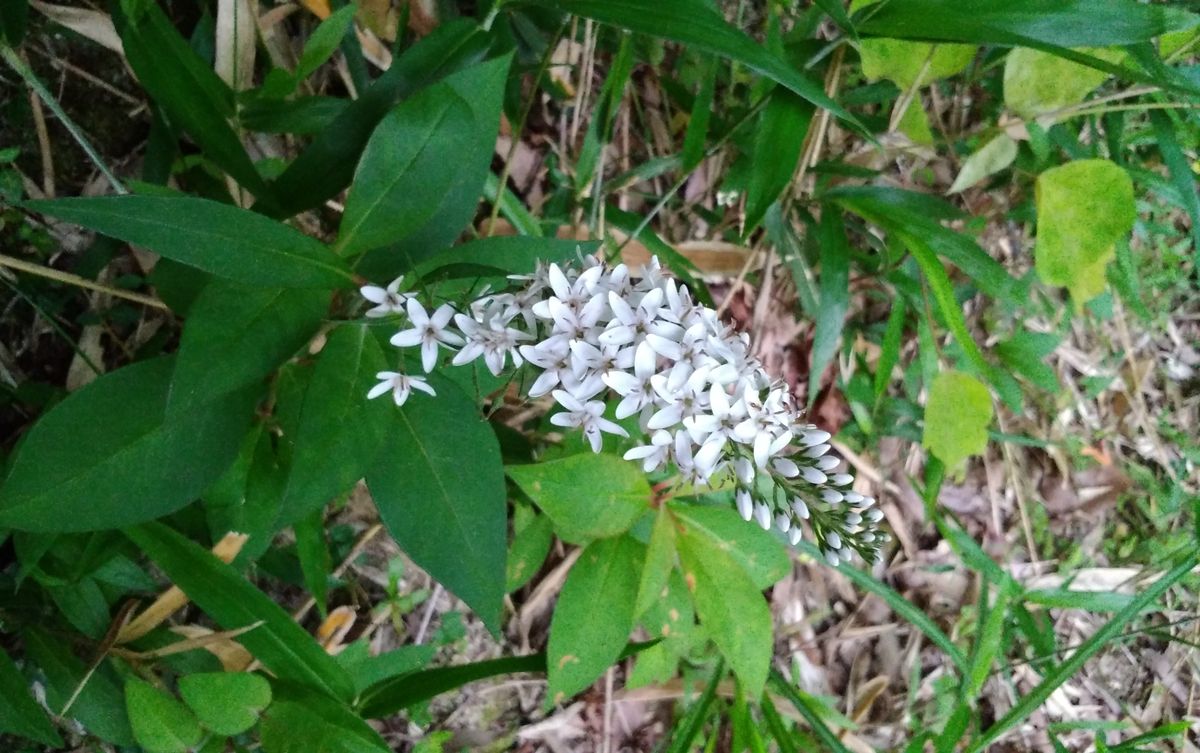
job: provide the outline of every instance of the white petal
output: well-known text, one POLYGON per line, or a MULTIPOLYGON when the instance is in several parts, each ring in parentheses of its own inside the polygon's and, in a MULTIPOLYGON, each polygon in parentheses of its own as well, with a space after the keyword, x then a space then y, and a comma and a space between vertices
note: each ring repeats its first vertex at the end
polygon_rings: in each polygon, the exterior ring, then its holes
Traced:
POLYGON ((556 426, 571 428, 579 426, 581 422, 581 417, 577 414, 569 412, 560 412, 550 416, 550 422, 556 426))
POLYGON ((430 321, 434 328, 439 330, 444 329, 454 316, 455 312, 454 308, 448 304, 443 304, 437 308, 430 318, 430 321))
POLYGON ((625 429, 619 425, 613 422, 603 418, 598 418, 596 421, 598 428, 602 431, 622 437, 628 437, 629 435, 625 429))
POLYGON ((682 358, 683 353, 680 344, 660 335, 651 333, 646 335, 646 341, 654 351, 666 358, 673 361, 677 361, 682 358))
POLYGON ((759 525, 765 530, 769 530, 771 526, 771 512, 767 505, 763 503, 758 503, 755 507, 754 512, 755 518, 759 525))
POLYGON ((559 376, 557 371, 549 370, 543 372, 537 378, 529 390, 529 396, 534 398, 542 396, 548 393, 559 384, 559 376))
POLYGON ((421 350, 421 356, 423 369, 427 373, 431 372, 437 364, 438 346, 436 341, 427 340, 422 343, 421 350))
POLYGON ((652 430, 660 430, 675 426, 682 420, 683 409, 681 405, 675 404, 671 404, 662 408, 651 417, 647 423, 647 427, 652 430))
POLYGON ((552 394, 555 400, 561 405, 571 411, 576 412, 582 412, 585 407, 583 402, 566 390, 554 390, 552 394))
POLYGON ((549 282, 556 296, 562 299, 568 298, 571 292, 569 283, 562 271, 557 264, 552 263, 549 268, 548 273, 549 282))
POLYGON ((636 346, 634 357, 634 369, 635 373, 640 379, 645 380, 654 374, 656 370, 657 360, 657 355, 654 349, 646 342, 644 341, 636 346))
POLYGON ((801 470, 801 474, 806 481, 813 484, 823 484, 829 479, 825 474, 816 468, 808 467, 803 467, 801 470))
POLYGON ((741 490, 736 493, 736 504, 739 515, 746 521, 750 521, 754 513, 754 506, 749 491, 741 490))
POLYGON ((359 289, 360 295, 369 302, 377 304, 382 304, 388 298, 388 291, 380 287, 372 285, 366 285, 359 289))
POLYGON ((422 332, 417 329, 409 329, 397 333, 390 338, 390 342, 393 346, 400 347, 412 347, 417 345, 421 342, 422 332))
POLYGON ((636 321, 635 313, 628 303, 621 297, 614 292, 610 291, 608 295, 609 304, 613 312, 614 319, 626 325, 633 325, 636 321))
POLYGON ((367 399, 374 399, 388 392, 393 386, 391 380, 387 380, 381 382, 373 387, 371 389, 367 394, 367 399))
POLYGON ((638 387, 640 381, 633 376, 625 372, 615 371, 611 371, 602 375, 601 378, 606 385, 619 394, 623 396, 627 395, 638 387))
POLYGON ((410 298, 407 303, 406 308, 409 317, 415 328, 422 328, 429 322, 429 318, 423 306, 416 298, 410 298))
POLYGON ((599 429, 593 426, 590 426, 584 429, 584 434, 588 441, 594 453, 600 453, 603 445, 603 439, 599 429))
POLYGON ((422 379, 414 377, 410 379, 410 386, 414 389, 424 392, 431 396, 436 396, 435 389, 422 379))

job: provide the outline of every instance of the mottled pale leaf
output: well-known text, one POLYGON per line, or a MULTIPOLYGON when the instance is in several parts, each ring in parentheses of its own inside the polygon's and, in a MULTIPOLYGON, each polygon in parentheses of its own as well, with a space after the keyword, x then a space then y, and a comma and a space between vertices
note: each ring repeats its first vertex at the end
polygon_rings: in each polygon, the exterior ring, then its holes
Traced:
POLYGON ((1037 232, 1035 252, 1037 272, 1044 283, 1068 287, 1077 306, 1103 291, 1105 266, 1115 253, 1115 243, 1131 231, 1136 217, 1132 180, 1123 169, 1108 160, 1092 159, 1072 162, 1043 172, 1036 182, 1037 232))
POLYGON ((968 157, 951 187, 948 193, 957 193, 1008 167, 1016 158, 1018 151, 1017 143, 1006 134, 1002 133, 989 141, 968 157))
POLYGON ((938 374, 929 389, 925 410, 925 421, 923 445, 941 460, 948 468, 955 469, 969 456, 983 452, 987 442, 987 429, 993 414, 991 397, 985 385, 970 375, 955 371, 945 371, 938 374))
MULTIPOLYGON (((918 86, 959 73, 969 64, 977 49, 973 45, 955 44, 934 44, 885 38, 860 39, 859 46, 863 74, 872 82, 886 77, 903 89, 909 88, 920 78, 918 86)), ((875 4, 878 0, 855 0, 850 5, 850 13, 875 4)))
MULTIPOLYGON (((1076 63, 1046 52, 1028 48, 1014 48, 1006 57, 1004 71, 1004 103, 1021 117, 1032 118, 1049 113, 1080 102, 1109 77, 1108 73, 1076 63)), ((1123 57, 1123 52, 1099 48, 1082 48, 1077 51, 1115 63, 1123 57)))

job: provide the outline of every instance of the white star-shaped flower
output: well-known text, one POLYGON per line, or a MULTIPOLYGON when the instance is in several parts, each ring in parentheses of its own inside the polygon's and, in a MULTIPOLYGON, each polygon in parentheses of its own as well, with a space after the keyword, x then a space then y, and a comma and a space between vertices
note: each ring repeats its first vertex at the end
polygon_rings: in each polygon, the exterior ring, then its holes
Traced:
POLYGON ((423 368, 427 374, 436 366, 439 345, 454 346, 463 345, 463 338, 446 328, 456 311, 448 304, 444 304, 434 311, 432 316, 428 314, 422 304, 414 298, 409 298, 406 308, 412 328, 394 334, 390 341, 392 345, 399 347, 411 347, 420 345, 423 368))
POLYGON ((557 402, 567 410, 554 414, 550 419, 554 425, 567 428, 581 428, 593 451, 599 453, 602 448, 602 433, 606 432, 628 438, 627 430, 603 417, 604 403, 597 400, 587 400, 581 399, 564 390, 554 390, 552 394, 557 402))
POLYGON ((404 278, 400 276, 387 285, 386 288, 373 285, 362 286, 359 291, 361 296, 368 301, 377 305, 365 312, 366 317, 376 318, 403 313, 405 305, 410 296, 398 291, 404 278))
POLYGON ((390 391, 397 406, 402 406, 407 400, 413 389, 420 391, 436 397, 436 391, 428 384, 424 378, 409 376, 400 372, 384 371, 376 374, 376 378, 380 381, 367 394, 368 399, 374 399, 390 391))

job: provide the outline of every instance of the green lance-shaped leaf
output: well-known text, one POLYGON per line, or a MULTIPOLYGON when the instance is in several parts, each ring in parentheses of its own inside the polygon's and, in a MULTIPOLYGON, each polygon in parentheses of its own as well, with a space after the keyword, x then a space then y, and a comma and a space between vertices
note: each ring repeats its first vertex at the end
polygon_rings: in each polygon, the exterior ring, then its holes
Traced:
POLYGON ((993 414, 991 397, 986 386, 970 375, 955 371, 946 371, 938 374, 929 388, 925 411, 923 446, 930 450, 950 469, 955 469, 970 455, 982 453, 987 444, 987 429, 993 414))
POLYGON ((530 581, 545 561, 553 542, 553 526, 548 516, 529 513, 531 518, 515 531, 508 553, 506 568, 505 592, 510 593, 518 589, 530 581))
POLYGON ((180 695, 204 727, 220 735, 237 735, 250 729, 258 721, 260 713, 270 704, 272 697, 270 684, 261 676, 243 672, 192 673, 181 677, 178 684, 180 695))
POLYGON ((196 718, 187 707, 161 690, 140 679, 130 677, 125 684, 125 698, 127 711, 135 738, 140 746, 148 753, 185 753, 200 743, 204 734, 196 718))
POLYGON ((849 277, 850 249, 845 230, 844 217, 829 206, 822 214, 819 227, 820 237, 820 277, 819 281, 820 301, 813 338, 812 357, 808 389, 808 404, 811 408, 817 396, 824 373, 838 351, 849 303, 849 277))
POLYGON ((201 609, 226 630, 252 628, 238 636, 238 641, 277 677, 293 680, 338 698, 346 699, 353 693, 353 684, 344 671, 282 607, 247 581, 237 570, 218 559, 211 553, 162 523, 150 523, 124 530, 125 534, 159 566, 172 582, 187 594, 201 609))
POLYGON ((29 685, 13 661, 6 652, 0 650, 0 733, 10 733, 53 747, 61 747, 62 741, 45 712, 31 696, 29 685))
POLYGON ((347 287, 354 279, 342 261, 330 253, 321 243, 284 224, 240 208, 205 199, 188 196, 156 196, 124 195, 25 202, 25 207, 153 251, 161 255, 235 282, 264 287, 328 288, 347 287))
POLYGON ((389 425, 394 417, 394 407, 388 399, 369 401, 366 394, 377 381, 374 375, 387 368, 386 360, 377 340, 366 325, 344 325, 333 331, 321 352, 304 396, 292 444, 291 466, 282 499, 278 527, 293 524, 351 488, 363 476, 383 446, 389 425))
POLYGON ((1091 159, 1071 162, 1042 172, 1036 183, 1037 227, 1035 262, 1039 277, 1047 284, 1067 287, 1078 307, 1102 292, 1105 284, 1105 268, 1114 255, 1116 243, 1131 231, 1136 215, 1132 181, 1123 169, 1109 160, 1091 159))
MULTIPOLYGON (((1109 77, 1108 73, 1038 50, 1026 48, 1015 48, 1006 55, 1003 78, 1005 105, 1022 117, 1031 119, 1082 102, 1089 93, 1098 87, 1109 77)), ((1123 51, 1097 48, 1084 48, 1077 51, 1111 62, 1116 63, 1124 57, 1123 51)))
POLYGON ((58 714, 67 708, 64 719, 77 720, 94 736, 118 746, 130 746, 134 744, 134 738, 124 703, 122 685, 110 666, 103 662, 92 672, 58 637, 32 628, 22 634, 28 657, 45 677, 46 703, 58 714))
POLYGON ((295 683, 275 683, 274 691, 275 700, 264 713, 260 727, 261 748, 267 753, 388 753, 389 747, 375 730, 350 709, 327 696, 295 683))
POLYGON ((507 466, 506 473, 551 519, 560 538, 569 543, 585 543, 593 539, 618 535, 628 530, 639 517, 649 509, 651 489, 643 474, 633 464, 611 455, 582 453, 558 460, 528 465, 507 466))
POLYGON ((640 578, 636 603, 635 616, 641 616, 655 603, 661 599, 661 595, 674 568, 676 559, 674 522, 666 507, 661 506, 657 515, 646 553, 645 562, 640 578))
POLYGON ((274 217, 286 217, 316 206, 333 197, 350 185, 363 150, 377 125, 397 102, 449 74, 479 61, 493 43, 493 36, 483 32, 472 19, 457 19, 443 23, 395 59, 390 67, 353 101, 341 108, 332 122, 320 131, 305 151, 301 153, 272 185, 274 196, 255 205, 255 209, 274 217))
POLYGON ((916 40, 1043 47, 1117 46, 1146 41, 1172 30, 1196 26, 1196 16, 1181 9, 1162 5, 1149 5, 1133 0, 1011 0, 1001 3, 990 0, 890 0, 865 9, 854 17, 860 35, 916 40))
POLYGON ((380 124, 367 145, 352 184, 336 247, 342 255, 382 248, 362 261, 360 272, 385 280, 407 265, 427 259, 451 244, 473 217, 487 177, 499 127, 502 101, 510 59, 507 55, 455 73, 401 103, 380 124))
POLYGON ((575 263, 580 255, 595 252, 599 247, 599 242, 582 242, 530 236, 495 236, 466 242, 444 251, 416 267, 416 275, 424 280, 502 278, 511 274, 528 274, 533 272, 539 263, 575 263))
POLYGON ((388 402, 390 428, 384 447, 366 473, 366 481, 385 525, 395 540, 416 563, 474 609, 490 630, 498 633, 505 585, 506 534, 506 496, 500 450, 495 435, 467 394, 446 379, 430 379, 438 396, 413 395, 399 410, 388 402))
POLYGON ((553 8, 633 31, 678 42, 691 48, 711 53, 734 60, 786 87, 810 102, 851 123, 858 123, 853 117, 826 94, 820 85, 805 76, 782 57, 757 44, 742 32, 729 24, 713 6, 701 0, 661 0, 651 3, 634 0, 525 0, 530 4, 553 8))
POLYGON ((772 622, 769 608, 759 589, 728 550, 691 528, 686 528, 678 537, 678 549, 686 583, 691 592, 696 612, 705 631, 709 635, 749 694, 755 698, 761 694, 767 677, 772 649, 772 622))
POLYGON ((472 140, 473 113, 468 102, 443 83, 435 85, 400 103, 381 121, 368 142, 350 191, 335 247, 340 255, 353 255, 404 238, 430 219, 454 180, 455 170, 445 169, 447 158, 462 152, 472 140))
POLYGON ((205 286, 189 310, 180 343, 168 407, 172 411, 192 409, 199 401, 226 393, 263 380, 305 344, 313 335, 329 310, 330 292, 316 289, 256 288, 218 279, 205 286))
POLYGON ((296 66, 294 78, 298 82, 307 78, 331 57, 346 36, 353 23, 355 10, 346 10, 355 6, 348 5, 336 11, 323 20, 308 38, 296 66))
POLYGON ((199 404, 197 409, 168 417, 166 409, 175 357, 164 357, 136 363, 100 377, 47 412, 25 438, 5 480, 0 497, 0 526, 19 530, 56 532, 110 529, 167 515, 192 501, 232 463, 238 453, 238 442, 250 420, 258 389, 228 393, 199 404))
POLYGON ((585 548, 569 573, 556 606, 550 629, 547 664, 548 672, 548 701, 557 703, 587 687, 619 658, 634 623, 634 610, 646 547, 627 536, 597 540, 585 548))
POLYGON ((156 2, 137 3, 137 11, 124 13, 121 9, 135 4, 115 3, 113 16, 122 41, 126 60, 156 104, 164 110, 173 124, 184 129, 209 159, 257 197, 265 197, 270 192, 229 122, 235 115, 234 94, 179 33, 156 2))
POLYGON ((813 105, 783 87, 778 87, 770 96, 769 102, 763 111, 755 137, 751 171, 747 187, 745 233, 751 232, 762 220, 771 204, 781 196, 790 183, 797 166, 814 111, 813 105))

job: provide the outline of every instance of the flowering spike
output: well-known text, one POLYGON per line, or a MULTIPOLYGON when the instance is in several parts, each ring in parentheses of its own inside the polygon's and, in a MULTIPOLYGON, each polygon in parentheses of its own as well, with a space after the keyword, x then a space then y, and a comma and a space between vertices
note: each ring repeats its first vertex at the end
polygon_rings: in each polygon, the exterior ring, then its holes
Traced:
MULTIPOLYGON (((687 287, 664 275, 656 257, 636 276, 624 265, 609 267, 594 257, 583 257, 581 266, 542 264, 531 274, 511 277, 520 289, 483 295, 461 310, 444 303, 431 313, 396 281, 386 287, 364 286, 360 293, 373 305, 368 316, 407 315, 409 326, 392 337, 393 346, 420 348, 424 371, 435 368, 443 350, 456 351, 451 361, 458 366, 482 359, 493 375, 528 362, 534 378, 528 396, 552 395, 561 410, 549 418, 555 426, 581 430, 594 452, 602 450, 604 433, 628 437, 626 429, 605 417, 607 393, 619 396, 614 418, 636 417, 647 438, 624 454, 650 474, 673 466, 682 482, 702 486, 732 483, 737 513, 765 529, 776 528, 795 545, 807 530, 832 566, 850 558, 852 551, 872 560, 886 537, 874 529, 882 517, 873 499, 849 490, 853 476, 837 470, 842 462, 830 452, 831 434, 801 420, 801 412, 786 385, 772 380, 750 351, 748 337, 722 323, 714 310, 694 302, 687 287)), ((383 371, 369 398, 391 392, 399 405, 415 390, 433 392, 421 378, 383 371)))

